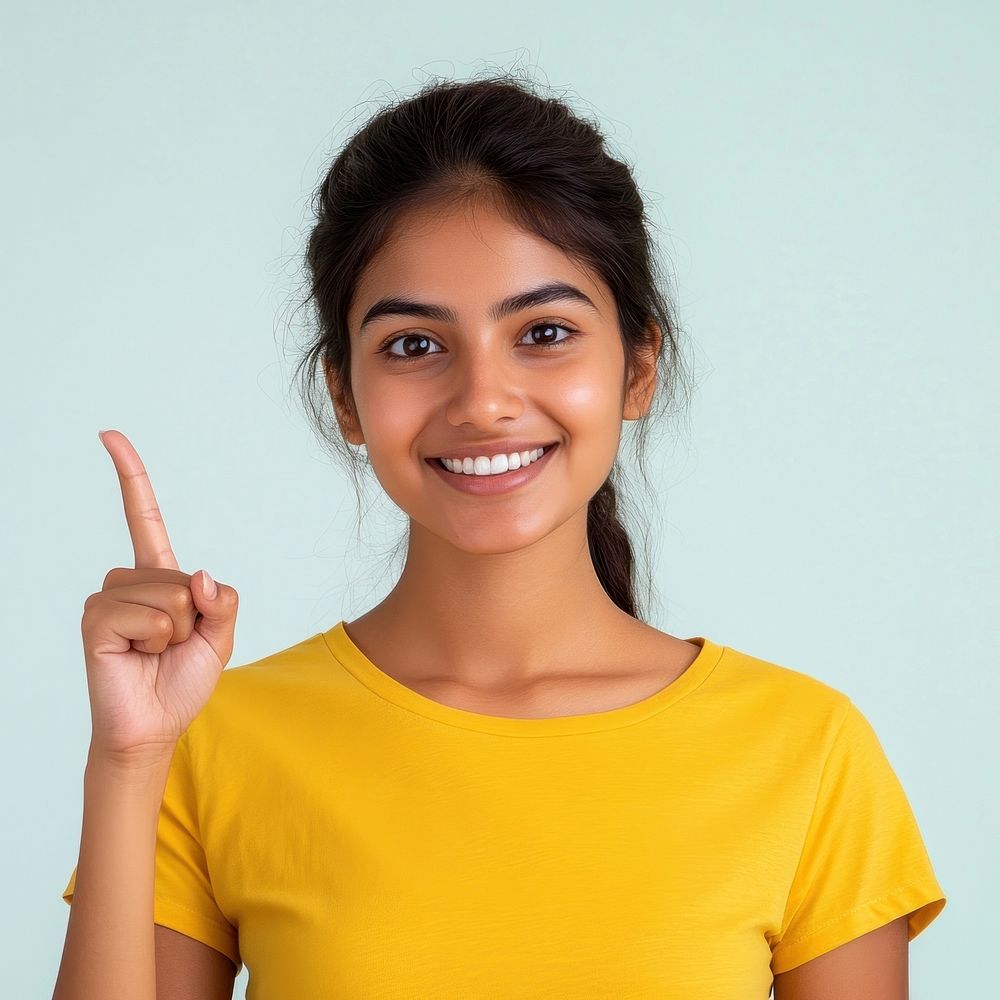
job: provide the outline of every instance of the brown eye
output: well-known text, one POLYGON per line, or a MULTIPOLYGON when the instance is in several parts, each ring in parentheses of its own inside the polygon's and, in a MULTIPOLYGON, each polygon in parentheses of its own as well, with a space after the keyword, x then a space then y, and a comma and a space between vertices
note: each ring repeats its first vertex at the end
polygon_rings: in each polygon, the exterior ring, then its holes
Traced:
POLYGON ((576 335, 576 331, 564 325, 552 322, 544 322, 533 325, 524 336, 530 336, 539 330, 562 330, 570 335, 559 341, 535 341, 533 346, 546 347, 558 347, 572 339, 576 335))
POLYGON ((412 353, 414 349, 421 352, 427 344, 436 343, 422 334, 404 334, 388 339, 379 349, 379 353, 386 353, 389 358, 396 360, 417 359, 428 356, 424 353, 412 353), (410 347, 404 346, 404 354, 394 353, 388 349, 397 342, 410 343, 410 347), (417 346, 412 346, 415 341, 417 346))
MULTIPOLYGON (((399 361, 419 360, 440 351, 426 352, 427 345, 438 343, 423 334, 413 334, 393 335, 381 345, 376 353, 383 353, 394 362, 399 361), (398 342, 403 344, 403 354, 389 349, 398 342)), ((579 331, 560 323, 545 321, 532 325, 522 338, 530 337, 538 330, 563 330, 568 335, 560 340, 534 340, 526 346, 547 349, 558 349, 577 337, 579 331)))

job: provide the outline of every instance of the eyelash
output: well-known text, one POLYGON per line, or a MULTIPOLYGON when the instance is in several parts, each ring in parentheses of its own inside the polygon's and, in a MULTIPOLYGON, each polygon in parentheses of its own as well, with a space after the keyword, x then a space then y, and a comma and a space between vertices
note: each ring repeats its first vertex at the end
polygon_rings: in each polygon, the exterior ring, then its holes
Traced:
MULTIPOLYGON (((561 323, 542 321, 531 326, 526 332, 526 336, 541 328, 551 327, 565 331, 570 335, 560 341, 528 345, 537 348, 547 349, 560 348, 576 338, 580 334, 576 329, 561 323)), ((376 353, 385 353, 388 359, 405 362, 410 361, 418 361, 440 352, 435 352, 417 357, 409 357, 393 354, 389 351, 390 346, 397 341, 415 337, 428 340, 434 340, 422 334, 410 333, 408 334, 395 335, 383 342, 376 353)))

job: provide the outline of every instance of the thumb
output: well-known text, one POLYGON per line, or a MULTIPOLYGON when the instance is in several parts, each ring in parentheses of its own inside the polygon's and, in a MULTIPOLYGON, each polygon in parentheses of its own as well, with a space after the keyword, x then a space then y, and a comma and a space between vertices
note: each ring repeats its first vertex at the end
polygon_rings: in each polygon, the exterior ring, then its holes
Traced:
POLYGON ((195 606, 200 616, 196 621, 194 628, 213 648, 221 664, 225 666, 232 654, 235 623, 238 605, 238 594, 234 589, 225 585, 218 585, 203 568, 192 577, 191 590, 195 606))

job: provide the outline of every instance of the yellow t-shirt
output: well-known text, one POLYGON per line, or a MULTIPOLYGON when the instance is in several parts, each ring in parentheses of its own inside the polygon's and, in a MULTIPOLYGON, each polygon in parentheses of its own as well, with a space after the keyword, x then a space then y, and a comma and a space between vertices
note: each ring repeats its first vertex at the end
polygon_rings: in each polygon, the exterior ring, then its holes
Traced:
MULTIPOLYGON (((495 717, 442 705, 406 687, 375 666, 350 639, 341 623, 256 662, 227 669, 174 753, 158 823, 153 920, 208 944, 249 969, 249 1000, 304 998, 542 998, 722 1000, 768 996, 773 976, 906 914, 912 940, 946 904, 907 798, 870 724, 846 695, 810 676, 695 636, 701 651, 683 675, 649 698, 610 711, 545 719, 495 717)), ((62 898, 73 899, 75 868, 62 898)))

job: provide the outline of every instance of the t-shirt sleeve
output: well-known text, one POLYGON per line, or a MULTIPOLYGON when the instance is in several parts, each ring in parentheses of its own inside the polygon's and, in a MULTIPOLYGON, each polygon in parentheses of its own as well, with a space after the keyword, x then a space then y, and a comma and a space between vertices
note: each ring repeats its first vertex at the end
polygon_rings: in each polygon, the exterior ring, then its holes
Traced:
POLYGON ((908 940, 914 939, 941 911, 947 901, 937 880, 911 806, 871 724, 853 703, 849 703, 821 775, 816 803, 789 892, 780 934, 772 944, 771 973, 779 974, 907 914, 908 940))
MULTIPOLYGON (((211 878, 199 831, 198 815, 192 771, 184 733, 178 743, 171 762, 158 818, 155 857, 153 922, 181 932, 223 953, 234 962, 238 974, 242 969, 236 929, 221 912, 214 896, 211 878)), ((62 897, 71 906, 75 890, 77 867, 74 867, 62 897)))

